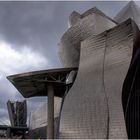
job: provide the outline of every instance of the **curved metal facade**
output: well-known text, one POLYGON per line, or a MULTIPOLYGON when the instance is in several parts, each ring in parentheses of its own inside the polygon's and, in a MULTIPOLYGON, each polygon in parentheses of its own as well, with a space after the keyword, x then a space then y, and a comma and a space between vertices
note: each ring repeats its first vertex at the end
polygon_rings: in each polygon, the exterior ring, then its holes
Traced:
POLYGON ((132 56, 133 48, 133 44, 137 35, 136 32, 138 29, 134 22, 128 19, 127 21, 117 26, 98 35, 92 35, 87 39, 81 42, 80 64, 78 74, 74 84, 66 96, 64 102, 62 109, 60 123, 60 138, 96 138, 113 138, 111 139, 120 138, 122 139, 127 138, 127 134, 126 129, 124 117, 122 103, 122 91, 123 83, 128 71, 132 56))

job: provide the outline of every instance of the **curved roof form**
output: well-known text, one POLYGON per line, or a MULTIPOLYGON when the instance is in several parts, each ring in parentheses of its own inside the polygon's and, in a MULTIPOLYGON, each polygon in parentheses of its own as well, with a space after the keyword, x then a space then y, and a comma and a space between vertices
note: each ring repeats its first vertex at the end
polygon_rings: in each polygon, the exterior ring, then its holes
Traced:
POLYGON ((123 8, 122 9, 114 18, 115 21, 119 23, 120 23, 128 19, 129 18, 133 19, 135 21, 139 28, 140 28, 140 9, 137 4, 133 1, 131 1, 123 8))

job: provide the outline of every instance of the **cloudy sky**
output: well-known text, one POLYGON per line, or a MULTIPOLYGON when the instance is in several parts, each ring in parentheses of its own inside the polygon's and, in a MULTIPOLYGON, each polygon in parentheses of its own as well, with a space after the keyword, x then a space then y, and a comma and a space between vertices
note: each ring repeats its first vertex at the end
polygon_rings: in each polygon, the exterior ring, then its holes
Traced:
MULTIPOLYGON (((77 11, 81 13, 95 6, 101 10, 107 15, 113 18, 121 8, 125 6, 129 2, 125 1, 112 1, 106 2, 108 1, 98 2, 94 1, 86 2, 69 2, 65 1, 61 2, 60 1, 54 2, 44 1, 40 2, 34 1, 36 2, 22 2, 18 1, 14 2, 4 2, 0 1, 0 96, 0 123, 9 123, 6 121, 8 118, 6 103, 8 99, 13 100, 22 100, 23 98, 19 93, 6 78, 6 76, 24 72, 54 68, 58 67, 62 67, 59 60, 58 51, 58 44, 60 39, 63 34, 67 29, 68 17, 73 10, 77 11)), ((46 98, 33 98, 28 100, 29 108, 35 108, 42 103, 46 101, 46 98)), ((136 2, 138 4, 140 3, 136 2)))

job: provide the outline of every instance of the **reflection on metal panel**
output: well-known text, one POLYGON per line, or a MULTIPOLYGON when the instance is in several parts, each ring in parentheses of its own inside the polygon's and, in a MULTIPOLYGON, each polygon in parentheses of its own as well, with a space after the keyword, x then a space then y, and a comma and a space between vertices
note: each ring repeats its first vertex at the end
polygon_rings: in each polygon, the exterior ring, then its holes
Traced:
POLYGON ((77 72, 73 70, 74 71, 71 71, 68 75, 66 79, 66 84, 73 84, 74 81, 76 77, 77 72))

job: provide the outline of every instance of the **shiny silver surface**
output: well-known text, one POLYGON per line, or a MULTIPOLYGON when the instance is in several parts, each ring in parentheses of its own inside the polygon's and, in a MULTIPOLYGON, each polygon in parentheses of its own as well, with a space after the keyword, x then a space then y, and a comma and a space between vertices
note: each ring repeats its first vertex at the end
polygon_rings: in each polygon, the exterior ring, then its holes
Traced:
POLYGON ((60 138, 96 138, 94 139, 100 138, 102 139, 107 138, 111 138, 113 139, 118 138, 123 139, 127 138, 126 128, 125 123, 123 112, 121 95, 122 93, 122 88, 125 77, 129 68, 133 50, 133 40, 137 37, 136 32, 138 30, 134 22, 128 19, 127 21, 117 26, 98 35, 93 35, 81 43, 81 47, 80 62, 78 74, 74 84, 70 90, 65 98, 64 103, 62 109, 60 123, 60 138))

